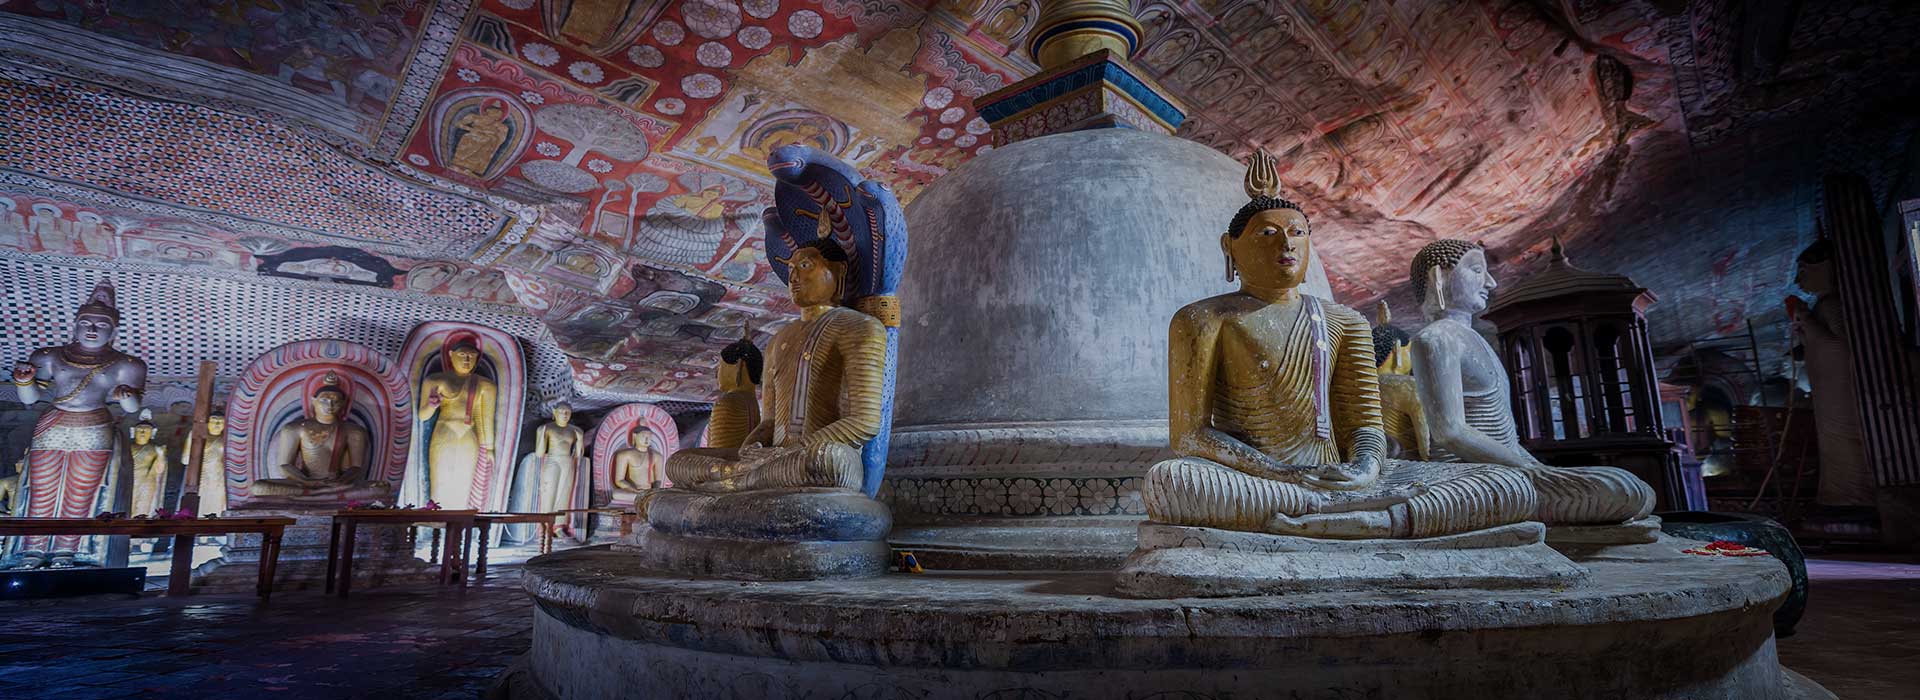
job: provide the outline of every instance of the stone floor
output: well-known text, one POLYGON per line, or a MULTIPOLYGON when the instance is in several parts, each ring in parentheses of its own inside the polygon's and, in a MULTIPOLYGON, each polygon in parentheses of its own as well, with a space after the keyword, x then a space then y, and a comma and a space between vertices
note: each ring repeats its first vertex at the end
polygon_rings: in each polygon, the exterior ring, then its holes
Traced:
MULTIPOLYGON (((500 670, 528 648, 531 617, 514 567, 501 567, 487 583, 464 594, 429 586, 368 589, 343 602, 314 592, 280 593, 265 607, 244 596, 198 596, 176 601, 156 596, 0 603, 0 699, 17 700, 280 698, 291 700, 346 698, 475 699, 500 670)), ((1911 558, 1862 556, 1812 561, 1812 604, 1796 635, 1778 643, 1782 662, 1821 683, 1846 700, 1906 700, 1920 693, 1920 569, 1911 558)))

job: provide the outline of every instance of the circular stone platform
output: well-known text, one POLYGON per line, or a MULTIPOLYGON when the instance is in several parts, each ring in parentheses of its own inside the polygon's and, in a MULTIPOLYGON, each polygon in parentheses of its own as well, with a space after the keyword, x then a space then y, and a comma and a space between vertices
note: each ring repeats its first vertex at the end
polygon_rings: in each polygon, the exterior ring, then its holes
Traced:
POLYGON ((1776 660, 1770 615, 1789 588, 1788 572, 1771 557, 1713 558, 1678 554, 1692 542, 1669 540, 1581 562, 1591 570, 1589 582, 1567 589, 1499 592, 1448 590, 1165 600, 1126 599, 1114 595, 1114 574, 1081 572, 943 572, 859 580, 766 583, 684 579, 642 569, 631 554, 593 548, 541 556, 528 562, 523 585, 536 602, 533 648, 518 679, 505 684, 514 697, 614 698, 651 688, 661 697, 754 698, 1126 698, 1731 698, 1765 700, 1802 697, 1776 660))

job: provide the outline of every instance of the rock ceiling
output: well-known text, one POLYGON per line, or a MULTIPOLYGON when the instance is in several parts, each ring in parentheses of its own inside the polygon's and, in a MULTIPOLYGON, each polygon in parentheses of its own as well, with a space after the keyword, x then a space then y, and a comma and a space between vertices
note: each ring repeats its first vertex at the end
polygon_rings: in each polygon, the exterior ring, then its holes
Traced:
MULTIPOLYGON (((1038 13, 1032 0, 344 0, 308 2, 0 1, 0 93, 8 123, 0 141, 1 245, 36 253, 249 270, 259 274, 381 287, 522 310, 543 320, 572 359, 575 383, 596 392, 706 400, 715 353, 748 325, 762 338, 793 314, 760 249, 758 212, 772 200, 763 157, 774 146, 802 142, 834 153, 910 199, 936 178, 992 146, 972 100, 1035 70, 1017 47, 1038 13)), ((1553 232, 1579 238, 1633 189, 1624 182, 1665 155, 1688 154, 1864 92, 1863 75, 1910 81, 1913 13, 1894 2, 1749 3, 1720 0, 1353 2, 1331 0, 1143 0, 1135 5, 1148 34, 1136 62, 1195 109, 1181 134, 1239 157, 1258 145, 1281 155, 1287 187, 1313 213, 1338 296, 1358 303, 1400 287, 1411 252, 1434 237, 1473 237, 1523 260, 1553 232)))

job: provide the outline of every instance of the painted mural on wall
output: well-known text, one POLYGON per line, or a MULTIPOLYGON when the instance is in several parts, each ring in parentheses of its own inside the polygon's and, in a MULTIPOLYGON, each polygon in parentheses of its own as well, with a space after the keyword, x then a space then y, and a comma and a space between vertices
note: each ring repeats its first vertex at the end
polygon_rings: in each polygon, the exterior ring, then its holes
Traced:
MULTIPOLYGON (((715 340, 746 319, 770 332, 791 316, 769 267, 756 216, 773 200, 764 155, 787 144, 814 147, 889 185, 905 203, 938 177, 993 147, 973 100, 1034 72, 1021 47, 1039 12, 1035 0, 532 0, 164 3, 41 1, 0 4, 0 17, 65 27, 166 60, 193 60, 244 74, 200 93, 123 68, 129 61, 33 68, 57 58, 26 45, 42 35, 0 37, 30 59, 0 66, 0 90, 19 126, 0 158, 0 246, 34 253, 153 261, 189 269, 245 269, 520 307, 544 320, 570 355, 582 390, 708 401, 715 340), (297 99, 248 99, 260 81, 359 116, 348 129, 303 127, 328 120, 297 99), (656 275, 664 270, 718 286, 683 299, 656 275), (383 262, 339 256, 272 262, 328 245, 359 249, 383 262)), ((1741 65, 1733 52, 1745 16, 1724 3, 1578 2, 1555 7, 1515 0, 1440 3, 1241 0, 1139 0, 1134 7, 1146 31, 1136 65, 1194 109, 1180 135, 1239 157, 1258 146, 1281 155, 1288 191, 1309 202, 1337 296, 1358 304, 1396 291, 1411 252, 1437 236, 1470 236, 1525 266, 1553 232, 1569 242, 1599 234, 1631 193, 1737 130, 1859 104, 1868 84, 1912 85, 1918 72, 1904 47, 1920 20, 1885 3, 1836 3, 1800 8, 1792 40, 1741 65), (1838 79, 1796 80, 1846 65, 1838 79)), ((1731 303, 1713 326, 1736 327, 1749 311, 1731 303)), ((1785 282, 1777 271, 1749 285, 1772 296, 1785 282)))

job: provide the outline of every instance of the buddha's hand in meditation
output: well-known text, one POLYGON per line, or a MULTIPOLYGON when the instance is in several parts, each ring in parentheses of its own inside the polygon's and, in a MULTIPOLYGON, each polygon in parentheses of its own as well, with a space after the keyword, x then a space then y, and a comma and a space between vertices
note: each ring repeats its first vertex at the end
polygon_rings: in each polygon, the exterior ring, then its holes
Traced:
POLYGON ((1303 481, 1306 485, 1334 491, 1349 491, 1367 488, 1373 485, 1379 476, 1380 466, 1378 457, 1364 456, 1352 462, 1324 465, 1307 474, 1303 481))
POLYGON ((765 445, 758 442, 754 442, 742 446, 739 450, 738 455, 739 460, 743 462, 758 462, 773 456, 779 449, 765 445))
POLYGON ((36 371, 34 367, 30 362, 17 362, 12 371, 12 380, 17 384, 24 384, 32 381, 36 375, 36 371))
POLYGON ((1416 483, 1395 487, 1376 492, 1365 493, 1350 491, 1337 491, 1325 492, 1316 512, 1327 513, 1374 510, 1379 510, 1411 500, 1428 492, 1429 487, 1422 483, 1416 483))

